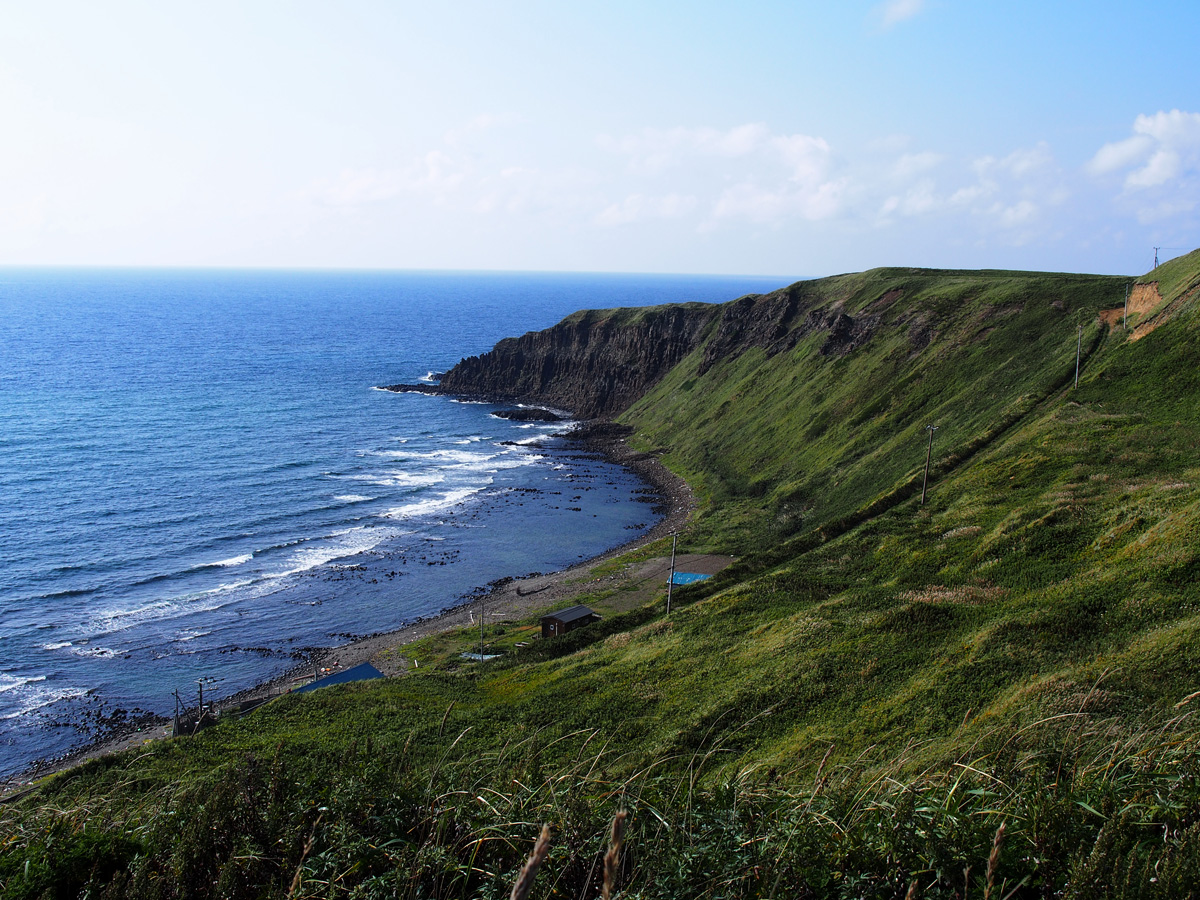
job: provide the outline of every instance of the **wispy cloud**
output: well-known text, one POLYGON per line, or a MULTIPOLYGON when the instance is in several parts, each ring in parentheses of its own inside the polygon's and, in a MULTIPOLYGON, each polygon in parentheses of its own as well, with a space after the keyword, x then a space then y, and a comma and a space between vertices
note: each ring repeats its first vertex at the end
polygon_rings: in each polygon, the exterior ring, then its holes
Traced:
POLYGON ((692 212, 698 203, 696 197, 690 195, 672 194, 661 196, 648 196, 638 193, 629 195, 621 201, 609 205, 596 216, 596 223, 605 226, 617 226, 650 219, 673 219, 685 216, 692 212))
POLYGON ((629 179, 645 179, 661 192, 663 183, 670 183, 675 190, 669 197, 674 199, 664 207, 650 203, 644 191, 606 209, 597 220, 603 224, 619 224, 634 216, 683 216, 694 211, 702 218, 699 227, 709 231, 723 221, 748 221, 758 224, 779 224, 793 218, 813 220, 829 217, 839 210, 844 182, 833 174, 832 148, 823 137, 800 133, 776 134, 763 123, 749 123, 725 129, 695 128, 646 129, 637 134, 620 137, 604 136, 598 142, 601 148, 625 159, 629 179), (680 203, 682 197, 690 198, 687 204, 680 203))
POLYGON ((1062 204, 1071 195, 1065 185, 1068 180, 1047 144, 1041 142, 1031 147, 1019 148, 1003 156, 987 155, 968 161, 956 161, 933 152, 910 153, 898 157, 892 166, 890 180, 876 184, 865 175, 862 190, 869 197, 884 186, 887 191, 879 205, 876 220, 877 227, 890 227, 899 220, 940 219, 963 223, 974 222, 976 227, 1018 244, 1043 222, 1047 210, 1062 204))
POLYGON ((882 29, 889 29, 900 23, 913 18, 925 10, 926 5, 925 0, 888 0, 876 7, 873 12, 874 17, 882 29))
POLYGON ((319 202, 331 206, 351 207, 377 203, 393 199, 405 193, 417 192, 441 195, 459 188, 467 179, 470 173, 469 165, 439 149, 435 149, 401 167, 385 169, 373 168, 345 169, 336 176, 318 184, 308 193, 319 202))
POLYGON ((857 145, 835 145, 820 134, 774 130, 761 121, 723 127, 688 126, 649 128, 623 135, 598 137, 592 147, 578 147, 568 163, 549 165, 521 141, 491 141, 496 119, 479 119, 447 134, 441 144, 385 167, 346 169, 311 186, 306 196, 314 208, 335 206, 343 219, 358 215, 413 220, 432 212, 463 227, 534 234, 539 228, 575 234, 590 228, 612 233, 632 225, 662 241, 739 240, 748 234, 793 233, 819 239, 822 234, 890 234, 897 242, 932 235, 1014 247, 1091 232, 1097 212, 1112 203, 1143 222, 1186 224, 1200 207, 1200 114, 1175 111, 1137 117, 1130 135, 1104 144, 1083 167, 1064 167, 1046 141, 967 158, 922 145, 909 138, 880 139, 857 145))

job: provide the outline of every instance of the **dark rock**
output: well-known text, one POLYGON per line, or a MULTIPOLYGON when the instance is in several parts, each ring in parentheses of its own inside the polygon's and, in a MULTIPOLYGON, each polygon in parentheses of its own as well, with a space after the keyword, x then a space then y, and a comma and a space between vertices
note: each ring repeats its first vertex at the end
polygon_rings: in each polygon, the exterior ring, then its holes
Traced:
MULTIPOLYGON (((701 351, 696 371, 701 375, 717 364, 756 348, 771 356, 792 350, 809 335, 824 335, 818 351, 823 356, 846 355, 870 341, 884 313, 904 295, 900 289, 891 289, 853 317, 843 309, 847 296, 836 296, 830 305, 829 289, 800 282, 765 295, 751 294, 721 305, 691 303, 645 308, 577 312, 549 329, 502 340, 489 352, 463 359, 434 384, 390 385, 387 390, 447 395, 503 403, 518 402, 570 412, 580 419, 599 419, 617 416, 644 395, 690 353, 701 351)), ((528 421, 555 421, 560 417, 546 409, 518 409, 497 413, 500 417, 528 421)), ((929 330, 920 326, 909 333, 915 347, 928 340, 929 330)), ((620 439, 614 435, 594 436, 610 444, 620 439)))
POLYGON ((566 410, 585 418, 615 415, 631 405, 698 346, 720 307, 708 304, 692 303, 627 310, 584 311, 573 315, 549 329, 502 340, 490 352, 464 359, 449 371, 438 385, 400 386, 393 388, 505 401, 522 401, 566 410))
POLYGON ((527 421, 556 422, 565 421, 566 417, 547 409, 535 407, 523 407, 498 411, 492 414, 499 418, 516 421, 527 421))
POLYGON ((400 393, 409 392, 436 395, 445 393, 438 384, 397 384, 380 386, 380 389, 400 393))
POLYGON ((724 305, 713 337, 707 344, 698 372, 702 374, 721 360, 735 358, 751 348, 763 349, 769 357, 792 350, 801 340, 814 333, 826 332, 828 336, 819 351, 823 355, 843 355, 865 344, 871 337, 879 322, 879 315, 862 315, 857 319, 850 318, 836 303, 832 308, 816 308, 813 304, 820 301, 807 282, 799 282, 786 288, 764 295, 749 295, 724 305))

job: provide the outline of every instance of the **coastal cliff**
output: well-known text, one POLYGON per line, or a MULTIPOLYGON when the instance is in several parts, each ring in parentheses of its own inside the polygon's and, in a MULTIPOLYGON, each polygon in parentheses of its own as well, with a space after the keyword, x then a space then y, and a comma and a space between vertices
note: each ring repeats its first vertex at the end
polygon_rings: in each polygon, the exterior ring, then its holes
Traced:
POLYGON ((635 401, 697 347, 721 307, 708 304, 689 303, 646 308, 577 312, 551 328, 500 341, 490 352, 464 359, 443 376, 431 392, 522 402, 567 410, 584 419, 615 415, 635 401))
POLYGON ((651 390, 677 365, 699 349, 698 374, 703 374, 723 359, 735 358, 750 348, 759 348, 769 357, 790 350, 811 334, 822 333, 818 351, 823 356, 841 356, 868 342, 882 318, 876 313, 848 315, 840 302, 830 306, 823 282, 799 282, 765 295, 750 294, 723 304, 684 303, 645 308, 581 311, 544 330, 501 340, 491 351, 461 360, 434 384, 387 386, 390 390, 452 395, 528 404, 569 411, 581 419, 609 418, 621 414, 651 390))

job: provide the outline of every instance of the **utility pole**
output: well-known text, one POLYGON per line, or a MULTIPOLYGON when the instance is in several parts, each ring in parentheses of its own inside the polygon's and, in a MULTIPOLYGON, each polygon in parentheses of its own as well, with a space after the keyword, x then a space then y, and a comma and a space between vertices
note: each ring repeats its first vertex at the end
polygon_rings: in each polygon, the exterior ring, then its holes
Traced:
POLYGON ((203 689, 203 678, 197 679, 198 689, 198 711, 196 720, 192 728, 192 735, 195 735, 200 729, 204 720, 203 689))
POLYGON ((1157 268, 1159 266, 1158 251, 1163 248, 1155 247, 1154 250, 1155 251, 1154 256, 1154 263, 1153 268, 1157 268))
POLYGON ((672 546, 671 564, 667 595, 666 612, 668 616, 671 610, 672 590, 675 576, 676 562, 677 532, 672 532, 673 541, 672 546))
POLYGON ((1080 322, 1075 333, 1075 389, 1079 390, 1079 355, 1084 346, 1084 323, 1080 322))
POLYGON ((922 489, 920 505, 923 506, 926 498, 926 494, 931 455, 932 444, 934 432, 940 427, 932 424, 925 426, 929 434, 929 438, 922 489))
POLYGON ((484 643, 485 639, 484 634, 484 624, 485 608, 484 604, 485 596, 482 592, 480 595, 480 662, 482 663, 484 656, 484 643))
POLYGON ((1123 328, 1127 331, 1128 305, 1130 290, 1130 285, 1127 283, 1125 294, 1124 314, 1123 321, 1123 328))

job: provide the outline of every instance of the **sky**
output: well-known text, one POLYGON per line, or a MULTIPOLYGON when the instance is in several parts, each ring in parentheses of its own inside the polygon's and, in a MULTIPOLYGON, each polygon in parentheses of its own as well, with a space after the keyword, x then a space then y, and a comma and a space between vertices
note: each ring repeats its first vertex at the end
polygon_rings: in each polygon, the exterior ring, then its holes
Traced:
POLYGON ((892 0, 859 2, 656 0, 458 2, 254 0, 196 2, 0 2, 0 265, 114 265, 598 271, 819 276, 889 265, 1142 274, 1152 267, 1156 245, 1163 260, 1200 246, 1200 86, 1195 59, 1200 2, 1141 4, 1087 0, 892 0))

